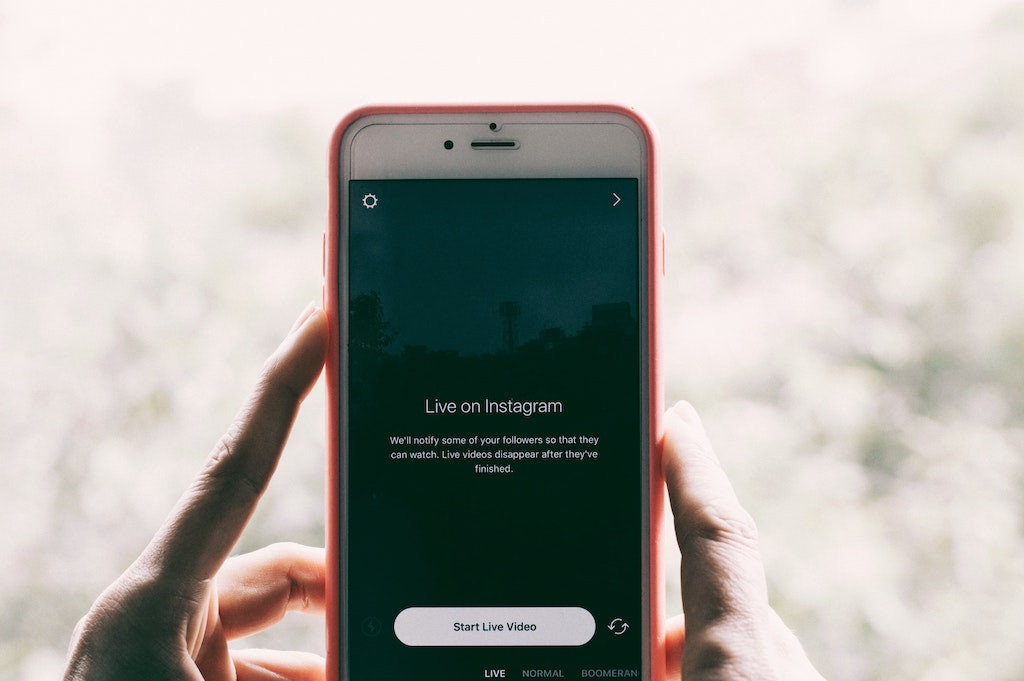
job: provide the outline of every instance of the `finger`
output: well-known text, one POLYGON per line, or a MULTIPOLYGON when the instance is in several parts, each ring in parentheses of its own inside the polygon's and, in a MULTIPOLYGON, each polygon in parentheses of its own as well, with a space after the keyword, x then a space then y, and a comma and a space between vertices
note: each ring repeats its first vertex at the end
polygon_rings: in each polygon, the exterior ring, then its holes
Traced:
POLYGON ((281 620, 288 611, 323 613, 325 602, 325 549, 284 543, 269 546, 251 553, 231 558, 226 561, 217 576, 220 621, 229 640, 256 633, 281 620))
POLYGON ((681 659, 685 636, 684 615, 677 615, 666 622, 665 650, 666 658, 666 681, 681 681, 681 659))
POLYGON ((246 649, 231 651, 238 681, 325 681, 325 660, 316 654, 294 651, 280 651, 260 649, 246 649))
POLYGON ((326 354, 328 331, 324 312, 311 305, 302 315, 292 330, 265 364, 256 386, 240 412, 143 556, 143 560, 152 563, 166 579, 180 578, 190 585, 213 577, 234 545, 249 519, 273 472, 299 406, 320 373, 326 354))
POLYGON ((767 592, 764 571, 757 545, 756 527, 748 513, 740 506, 732 487, 720 466, 695 410, 688 403, 679 402, 666 415, 663 448, 664 469, 681 555, 681 589, 688 637, 693 637, 715 623, 732 618, 748 618, 767 606, 767 592))

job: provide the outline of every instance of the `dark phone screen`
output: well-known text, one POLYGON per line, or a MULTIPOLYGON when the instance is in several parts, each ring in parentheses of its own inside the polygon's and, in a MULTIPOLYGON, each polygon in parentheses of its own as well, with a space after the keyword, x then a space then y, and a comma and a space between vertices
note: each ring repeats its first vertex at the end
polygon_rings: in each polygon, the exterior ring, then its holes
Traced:
POLYGON ((563 678, 640 678, 642 664, 644 427, 641 349, 644 345, 638 180, 628 179, 364 180, 349 182, 348 301, 348 455, 344 498, 343 606, 348 610, 347 653, 349 676, 355 681, 563 678))

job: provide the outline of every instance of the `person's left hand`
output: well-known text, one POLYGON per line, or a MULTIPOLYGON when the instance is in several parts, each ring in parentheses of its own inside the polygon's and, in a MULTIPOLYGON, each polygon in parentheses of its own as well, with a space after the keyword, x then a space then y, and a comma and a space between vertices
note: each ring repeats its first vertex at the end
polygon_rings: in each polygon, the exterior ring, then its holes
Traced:
POLYGON ((140 557, 98 599, 78 625, 72 640, 64 681, 97 681, 101 679, 171 679, 248 681, 262 679, 324 679, 324 660, 317 655, 292 651, 229 650, 227 641, 259 631, 280 620, 289 609, 322 614, 324 606, 324 550, 291 544, 277 544, 249 554, 227 559, 253 512, 274 471, 299 405, 321 372, 327 350, 328 328, 325 313, 312 305, 297 320, 292 330, 266 363, 253 393, 202 469, 140 557))

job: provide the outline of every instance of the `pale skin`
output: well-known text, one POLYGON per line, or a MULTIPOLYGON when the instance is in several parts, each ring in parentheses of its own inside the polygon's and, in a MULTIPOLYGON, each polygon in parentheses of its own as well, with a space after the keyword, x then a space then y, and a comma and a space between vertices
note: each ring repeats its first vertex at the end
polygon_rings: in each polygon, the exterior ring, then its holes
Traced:
MULTIPOLYGON (((289 611, 324 614, 325 557, 323 549, 280 543, 244 555, 228 558, 274 472, 298 408, 321 372, 327 351, 328 327, 324 311, 310 305, 265 365, 253 392, 188 489, 140 557, 96 601, 74 631, 64 680, 93 681, 121 679, 235 681, 311 681, 325 679, 323 658, 304 652, 228 648, 228 642, 272 626, 289 611)), ((664 467, 682 558, 682 596, 684 616, 668 622, 667 664, 669 680, 702 681, 773 679, 792 681, 820 680, 797 640, 770 607, 754 523, 739 504, 692 407, 681 402, 666 412, 663 449, 664 467)))

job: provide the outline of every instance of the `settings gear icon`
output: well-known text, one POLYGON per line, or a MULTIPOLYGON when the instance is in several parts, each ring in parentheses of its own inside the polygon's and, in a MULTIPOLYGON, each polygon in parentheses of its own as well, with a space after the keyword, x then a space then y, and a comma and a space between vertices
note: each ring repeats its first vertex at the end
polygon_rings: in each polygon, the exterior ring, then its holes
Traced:
POLYGON ((372 209, 376 207, 379 203, 378 199, 376 195, 372 193, 367 193, 362 199, 362 204, 365 208, 372 209))

